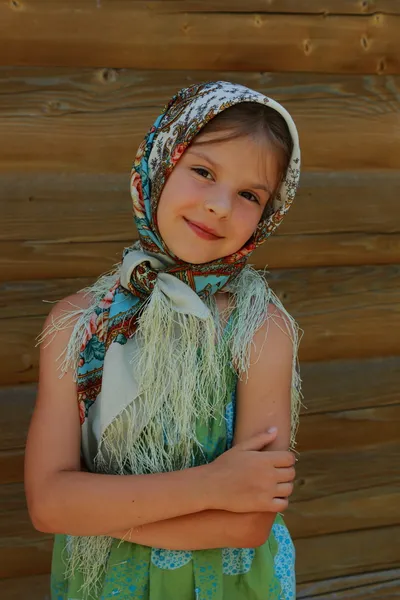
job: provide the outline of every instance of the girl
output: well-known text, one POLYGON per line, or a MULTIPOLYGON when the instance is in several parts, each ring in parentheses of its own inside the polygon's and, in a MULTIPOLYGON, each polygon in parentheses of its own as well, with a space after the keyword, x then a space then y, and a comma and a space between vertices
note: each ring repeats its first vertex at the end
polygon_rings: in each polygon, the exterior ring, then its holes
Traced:
POLYGON ((294 454, 287 449, 294 441, 300 398, 300 381, 297 369, 298 328, 260 274, 246 263, 252 252, 276 229, 293 201, 299 178, 300 153, 296 128, 286 109, 264 95, 236 84, 220 81, 192 86, 179 92, 165 108, 139 147, 131 174, 131 193, 140 241, 125 250, 121 264, 90 287, 56 305, 46 320, 41 351, 38 398, 27 441, 25 485, 30 516, 36 529, 55 533, 52 569, 52 600, 111 599, 192 600, 287 600, 295 598, 294 548, 280 512, 286 509, 294 482, 294 454), (63 356, 60 377, 54 363, 63 356))

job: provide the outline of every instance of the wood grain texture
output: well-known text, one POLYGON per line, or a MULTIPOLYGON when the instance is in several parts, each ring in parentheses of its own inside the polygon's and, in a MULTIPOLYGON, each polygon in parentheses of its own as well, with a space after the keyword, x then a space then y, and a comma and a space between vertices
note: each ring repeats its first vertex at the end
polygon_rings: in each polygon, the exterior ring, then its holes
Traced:
MULTIPOLYGON (((0 177, 0 203, 3 227, 0 233, 0 281, 94 276, 109 269, 120 257, 123 248, 137 238, 137 231, 133 221, 127 176, 120 174, 33 174, 2 173, 0 177)), ((305 267, 400 263, 400 223, 397 217, 400 192, 400 174, 396 171, 387 173, 349 172, 326 173, 308 172, 303 174, 298 195, 283 224, 269 240, 254 253, 252 260, 261 269, 268 264, 270 268, 305 267)))
POLYGON ((50 593, 50 575, 48 574, 23 577, 0 579, 0 596, 6 600, 24 600, 29 598, 29 600, 51 600, 50 593))
POLYGON ((131 2, 77 3, 73 6, 69 1, 51 3, 41 0, 15 1, 0 4, 0 63, 4 65, 34 65, 127 67, 141 69, 164 69, 179 68, 250 71, 288 71, 366 73, 399 73, 400 64, 399 15, 375 14, 368 16, 345 15, 275 14, 214 12, 210 13, 185 12, 181 13, 141 9, 131 2))
MULTIPOLYGON (((397 0, 293 0, 245 0, 205 0, 170 0, 135 0, 135 8, 147 8, 158 11, 179 12, 223 12, 291 13, 300 14, 298 13, 327 15, 331 14, 368 15, 376 13, 400 14, 400 9, 397 0)), ((71 4, 76 4, 76 0, 72 0, 71 4)))
MULTIPOLYGON (((305 362, 395 356, 399 354, 400 320, 400 292, 398 284, 400 267, 396 264, 387 266, 273 270, 266 274, 269 284, 297 320, 305 333, 300 346, 300 359, 305 362)), ((36 381, 37 375, 38 349, 34 347, 36 337, 40 332, 45 318, 52 305, 41 300, 56 301, 91 283, 92 279, 62 279, 19 282, 7 282, 0 285, 2 305, 4 309, 0 318, 2 327, 0 333, 0 385, 11 385, 36 381)))
POLYGON ((398 598, 400 590, 400 569, 393 569, 389 570, 369 572, 351 576, 341 577, 314 582, 302 584, 297 588, 297 596, 298 600, 351 600, 355 599, 362 600, 367 599, 371 600, 390 599, 398 598))
POLYGON ((321 413, 385 406, 399 403, 400 377, 400 357, 394 357, 366 359, 362 360, 340 360, 312 363, 302 363, 301 369, 305 407, 301 414, 309 415, 321 413))
POLYGON ((53 540, 51 535, 40 533, 33 528, 28 515, 24 492, 22 484, 0 485, 0 504, 1 508, 0 529, 0 578, 47 574, 50 569, 53 540))
POLYGON ((298 583, 325 580, 328 571, 331 578, 374 571, 386 570, 398 568, 400 557, 400 526, 347 532, 332 535, 323 535, 310 538, 300 539, 295 542, 297 558, 298 583))
POLYGON ((387 525, 400 524, 398 505, 400 497, 400 478, 391 464, 398 462, 400 455, 400 444, 395 429, 399 427, 400 409, 396 406, 313 416, 302 417, 298 438, 299 461, 296 466, 297 476, 294 493, 285 518, 296 539, 316 535, 358 530, 387 525))
POLYGON ((400 307, 397 281, 399 266, 381 267, 349 267, 318 269, 294 269, 271 271, 267 276, 269 284, 282 300, 287 308, 295 317, 305 332, 300 348, 300 357, 305 361, 332 360, 394 355, 398 355, 399 347, 392 334, 400 325, 400 307))
POLYGON ((139 71, 109 69, 1 68, 0 73, 0 129, 2 133, 2 144, 0 150, 0 173, 124 173, 128 182, 130 167, 140 143, 167 100, 180 88, 195 82, 218 78, 241 83, 260 91, 282 103, 292 115, 298 127, 301 142, 303 170, 345 171, 398 170, 400 166, 400 137, 395 134, 399 126, 400 98, 400 79, 396 77, 302 74, 243 73, 199 71, 139 71))

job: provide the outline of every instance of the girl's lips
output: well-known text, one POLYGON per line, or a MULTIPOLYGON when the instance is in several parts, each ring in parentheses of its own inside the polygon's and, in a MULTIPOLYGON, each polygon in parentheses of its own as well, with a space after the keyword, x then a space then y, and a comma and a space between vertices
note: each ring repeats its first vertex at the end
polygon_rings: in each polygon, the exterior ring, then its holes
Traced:
POLYGON ((200 238, 210 240, 217 240, 222 238, 220 237, 205 231, 193 223, 186 219, 185 220, 188 225, 200 238))

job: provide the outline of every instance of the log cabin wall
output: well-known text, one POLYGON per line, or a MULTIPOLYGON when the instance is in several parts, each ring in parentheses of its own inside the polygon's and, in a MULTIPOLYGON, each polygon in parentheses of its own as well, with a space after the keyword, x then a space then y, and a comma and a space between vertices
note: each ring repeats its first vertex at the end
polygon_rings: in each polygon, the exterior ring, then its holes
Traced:
POLYGON ((399 430, 400 412, 400 2, 395 0, 126 0, 12 0, 0 2, 0 270, 1 274, 0 385, 0 597, 5 600, 48 600, 52 537, 35 531, 28 518, 23 490, 24 445, 36 389, 39 354, 34 341, 51 306, 41 300, 56 300, 84 286, 118 260, 122 249, 135 237, 129 194, 129 169, 139 142, 166 100, 180 87, 201 80, 223 78, 253 87, 283 103, 297 122, 302 143, 303 173, 300 192, 281 229, 255 255, 256 266, 270 268, 270 283, 305 331, 300 353, 306 405, 299 430, 297 485, 286 517, 297 547, 298 599, 396 599, 400 594, 399 430))

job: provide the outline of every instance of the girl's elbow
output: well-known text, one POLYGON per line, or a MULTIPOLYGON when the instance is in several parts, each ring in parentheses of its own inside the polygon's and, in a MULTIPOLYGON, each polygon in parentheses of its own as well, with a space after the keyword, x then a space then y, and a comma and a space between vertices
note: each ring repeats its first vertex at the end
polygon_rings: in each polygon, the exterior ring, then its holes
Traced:
POLYGON ((56 507, 51 505, 46 498, 46 495, 42 494, 30 494, 27 498, 28 513, 33 526, 36 530, 45 533, 58 533, 60 528, 59 517, 62 516, 56 512, 56 507))
POLYGON ((32 503, 28 503, 28 513, 32 524, 35 530, 44 533, 54 533, 51 528, 51 527, 41 509, 41 508, 32 503))
POLYGON ((239 545, 238 547, 247 548, 253 548, 261 546, 266 543, 269 537, 274 518, 268 513, 256 514, 246 515, 246 520, 245 520, 239 545))

